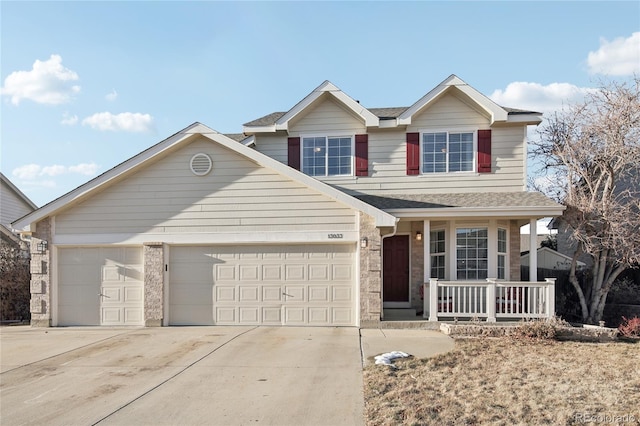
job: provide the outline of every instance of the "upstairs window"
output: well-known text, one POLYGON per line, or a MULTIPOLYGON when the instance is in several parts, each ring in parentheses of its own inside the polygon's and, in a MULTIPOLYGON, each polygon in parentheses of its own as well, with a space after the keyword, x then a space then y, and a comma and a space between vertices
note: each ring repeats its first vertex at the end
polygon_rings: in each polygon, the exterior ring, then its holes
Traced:
POLYGON ((474 146, 475 132, 432 132, 432 133, 422 133, 422 173, 440 173, 469 172, 474 171, 474 146))
POLYGON ((306 174, 312 176, 345 176, 352 175, 353 153, 353 142, 352 137, 348 136, 342 137, 302 137, 302 171, 306 174))

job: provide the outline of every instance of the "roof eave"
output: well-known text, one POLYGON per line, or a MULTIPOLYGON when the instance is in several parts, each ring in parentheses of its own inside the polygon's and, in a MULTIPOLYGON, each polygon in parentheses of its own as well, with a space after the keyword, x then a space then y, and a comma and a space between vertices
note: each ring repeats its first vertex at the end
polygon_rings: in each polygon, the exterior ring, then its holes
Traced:
POLYGON ((476 217, 480 216, 487 217, 507 217, 522 218, 545 217, 550 217, 561 216, 566 207, 558 204, 558 207, 544 206, 500 207, 483 207, 479 208, 461 207, 423 208, 405 208, 383 209, 388 213, 396 217, 401 218, 418 217, 431 218, 447 216, 466 217, 476 217))

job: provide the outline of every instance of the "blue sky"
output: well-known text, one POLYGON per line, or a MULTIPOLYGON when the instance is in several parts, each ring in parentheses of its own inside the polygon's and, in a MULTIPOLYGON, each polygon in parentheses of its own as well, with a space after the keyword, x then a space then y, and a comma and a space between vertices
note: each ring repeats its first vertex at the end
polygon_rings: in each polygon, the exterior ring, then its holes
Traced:
POLYGON ((240 133, 244 123, 275 111, 287 111, 323 81, 328 79, 366 107, 409 106, 452 73, 504 106, 536 109, 547 113, 580 96, 602 78, 624 79, 640 71, 640 4, 636 2, 174 2, 0 2, 1 71, 0 170, 40 207, 197 120, 223 133, 240 133))

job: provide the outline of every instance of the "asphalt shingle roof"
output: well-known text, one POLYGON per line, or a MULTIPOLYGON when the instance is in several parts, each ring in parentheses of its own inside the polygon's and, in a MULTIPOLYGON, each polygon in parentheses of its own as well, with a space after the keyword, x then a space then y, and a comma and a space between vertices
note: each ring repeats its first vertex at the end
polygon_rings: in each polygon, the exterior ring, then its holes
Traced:
POLYGON ((482 193, 458 193, 401 195, 387 196, 365 195, 355 195, 360 200, 383 210, 396 209, 425 208, 497 208, 520 207, 559 207, 560 205, 539 192, 484 192, 482 193))
MULTIPOLYGON (((402 114, 409 107, 388 107, 384 108, 368 108, 369 111, 381 119, 391 119, 396 118, 402 114)), ((267 115, 246 123, 243 126, 253 127, 268 126, 275 124, 277 120, 287 113, 285 112, 274 112, 267 115)), ((526 114, 539 114, 538 112, 518 109, 506 107, 502 107, 511 115, 526 114)))

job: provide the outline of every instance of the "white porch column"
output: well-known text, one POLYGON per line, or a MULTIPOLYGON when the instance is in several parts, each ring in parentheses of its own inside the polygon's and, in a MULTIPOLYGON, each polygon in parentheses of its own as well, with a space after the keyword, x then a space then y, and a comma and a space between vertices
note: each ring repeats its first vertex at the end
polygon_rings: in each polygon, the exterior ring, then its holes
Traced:
POLYGON ((530 221, 530 246, 529 250, 530 254, 529 261, 529 266, 530 276, 529 281, 534 282, 538 281, 537 272, 537 219, 533 218, 530 221))
POLYGON ((424 220, 423 229, 423 255, 424 259, 423 286, 423 318, 428 318, 430 315, 430 310, 427 308, 430 308, 430 290, 428 293, 426 288, 424 288, 431 278, 430 273, 431 268, 430 259, 430 220, 424 220))
POLYGON ((547 311, 547 318, 552 320, 555 316, 555 286, 556 278, 546 278, 545 280, 548 284, 546 289, 547 311))
POLYGON ((488 285, 486 291, 486 300, 487 322, 496 322, 496 280, 491 278, 487 278, 488 285))
POLYGON ((429 280, 429 321, 438 321, 437 311, 438 311, 438 278, 433 278, 429 280))

